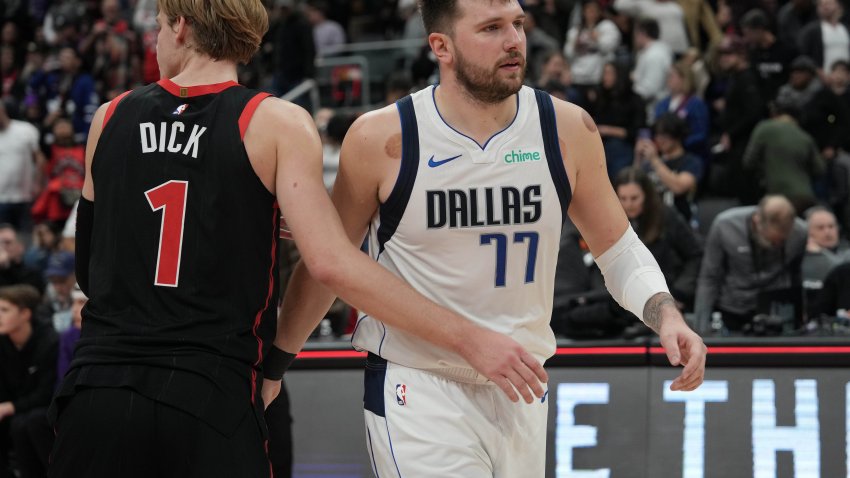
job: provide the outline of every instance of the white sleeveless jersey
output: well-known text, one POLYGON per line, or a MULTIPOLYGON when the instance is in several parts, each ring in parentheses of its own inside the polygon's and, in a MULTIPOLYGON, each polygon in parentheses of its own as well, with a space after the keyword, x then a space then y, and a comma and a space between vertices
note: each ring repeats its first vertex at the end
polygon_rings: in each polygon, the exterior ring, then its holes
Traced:
MULTIPOLYGON (((561 229, 572 194, 559 149, 553 105, 549 95, 524 86, 517 94, 517 114, 510 124, 482 145, 450 127, 442 118, 434 100, 434 85, 397 102, 402 128, 402 156, 400 172, 393 190, 372 220, 369 233, 369 252, 378 262, 428 298, 485 327, 511 336, 542 362, 555 352, 555 337, 550 327, 554 280, 561 229)), ((365 315, 359 320, 352 339, 355 348, 367 350, 390 361, 409 367, 437 370, 459 379, 482 380, 462 357, 365 315)))

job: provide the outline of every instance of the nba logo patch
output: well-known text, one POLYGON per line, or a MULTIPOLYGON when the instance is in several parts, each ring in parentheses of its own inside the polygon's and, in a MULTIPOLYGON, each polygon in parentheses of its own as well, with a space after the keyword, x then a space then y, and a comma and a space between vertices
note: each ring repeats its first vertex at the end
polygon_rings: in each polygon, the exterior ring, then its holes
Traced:
POLYGON ((188 108, 188 104, 182 104, 176 108, 172 114, 175 115, 180 115, 185 112, 185 110, 188 108))
POLYGON ((406 384, 398 384, 396 387, 396 395, 397 403, 402 406, 406 405, 406 384))

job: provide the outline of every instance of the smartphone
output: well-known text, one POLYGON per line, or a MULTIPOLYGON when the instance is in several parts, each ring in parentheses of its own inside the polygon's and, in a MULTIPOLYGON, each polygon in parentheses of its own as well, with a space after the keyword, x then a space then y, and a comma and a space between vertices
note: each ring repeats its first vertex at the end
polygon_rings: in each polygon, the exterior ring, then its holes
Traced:
POLYGON ((647 128, 640 128, 637 133, 637 139, 640 140, 651 140, 652 138, 652 133, 651 129, 647 128))

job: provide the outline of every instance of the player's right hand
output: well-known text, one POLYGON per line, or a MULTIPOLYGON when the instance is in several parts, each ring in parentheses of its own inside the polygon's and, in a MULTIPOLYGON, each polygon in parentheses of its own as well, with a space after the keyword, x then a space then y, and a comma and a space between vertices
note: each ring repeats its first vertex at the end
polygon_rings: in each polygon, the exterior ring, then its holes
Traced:
POLYGON ((261 392, 261 396, 263 400, 264 405, 264 409, 267 409, 272 402, 276 399, 280 392, 282 383, 282 380, 273 380, 263 379, 263 383, 261 392))
POLYGON ((548 382, 548 376, 542 365, 517 342, 504 334, 482 328, 477 330, 469 337, 461 354, 469 363, 476 370, 501 388, 511 401, 518 402, 520 394, 526 403, 532 403, 535 397, 542 398, 545 392, 542 384, 548 382))

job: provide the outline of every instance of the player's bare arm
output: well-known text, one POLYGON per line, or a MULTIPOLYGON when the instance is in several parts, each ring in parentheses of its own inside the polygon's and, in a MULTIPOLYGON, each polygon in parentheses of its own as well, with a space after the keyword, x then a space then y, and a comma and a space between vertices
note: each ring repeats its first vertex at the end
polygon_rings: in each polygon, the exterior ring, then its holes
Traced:
MULTIPOLYGON (((598 260, 614 247, 620 247, 622 238, 630 232, 628 220, 614 192, 607 175, 603 146, 596 126, 589 114, 580 108, 554 98, 562 154, 573 191, 573 196, 568 213, 587 243, 594 257, 598 260)), ((657 333, 672 365, 684 365, 682 373, 671 385, 672 390, 693 390, 703 383, 706 349, 700 337, 687 326, 671 295, 667 292, 659 292, 649 296, 638 312, 646 325, 657 333)), ((612 285, 606 275, 606 285, 611 289, 612 285)))
MULTIPOLYGON (((321 182, 322 163, 320 141, 309 116, 301 109, 277 100, 265 100, 251 123, 264 126, 253 131, 250 125, 246 134, 246 144, 250 144, 249 134, 260 136, 258 151, 249 150, 249 157, 272 153, 276 159, 275 188, 279 202, 311 277, 336 293, 350 304, 380 320, 416 335, 438 346, 458 352, 477 370, 495 382, 514 400, 518 399, 517 391, 529 402, 533 400, 532 393, 542 397, 543 389, 540 382, 546 380, 546 374, 541 365, 512 339, 476 326, 458 315, 430 301, 360 252, 351 239, 360 244, 368 221, 378 204, 378 183, 373 187, 353 185, 355 180, 371 173, 372 162, 365 162, 363 158, 386 156, 387 128, 399 130, 397 113, 392 127, 382 115, 391 117, 389 109, 366 116, 353 125, 341 152, 340 171, 334 196, 345 219, 341 221, 321 182), (297 206, 310 203, 310 208, 297 206), (284 135, 280 131, 292 132, 284 135)), ((313 316, 283 316, 282 321, 294 321, 298 330, 312 329, 325 311, 313 316)), ((294 287, 319 295, 320 289, 302 283, 309 279, 301 272, 294 287)), ((318 311, 328 296, 321 293, 321 298, 299 296, 299 300, 313 301, 318 311)))
POLYGON ((82 192, 82 196, 90 201, 94 201, 94 189, 91 172, 91 165, 95 150, 102 131, 103 123, 107 109, 109 108, 110 102, 107 102, 99 107, 96 111, 90 127, 85 150, 85 177, 82 192))

